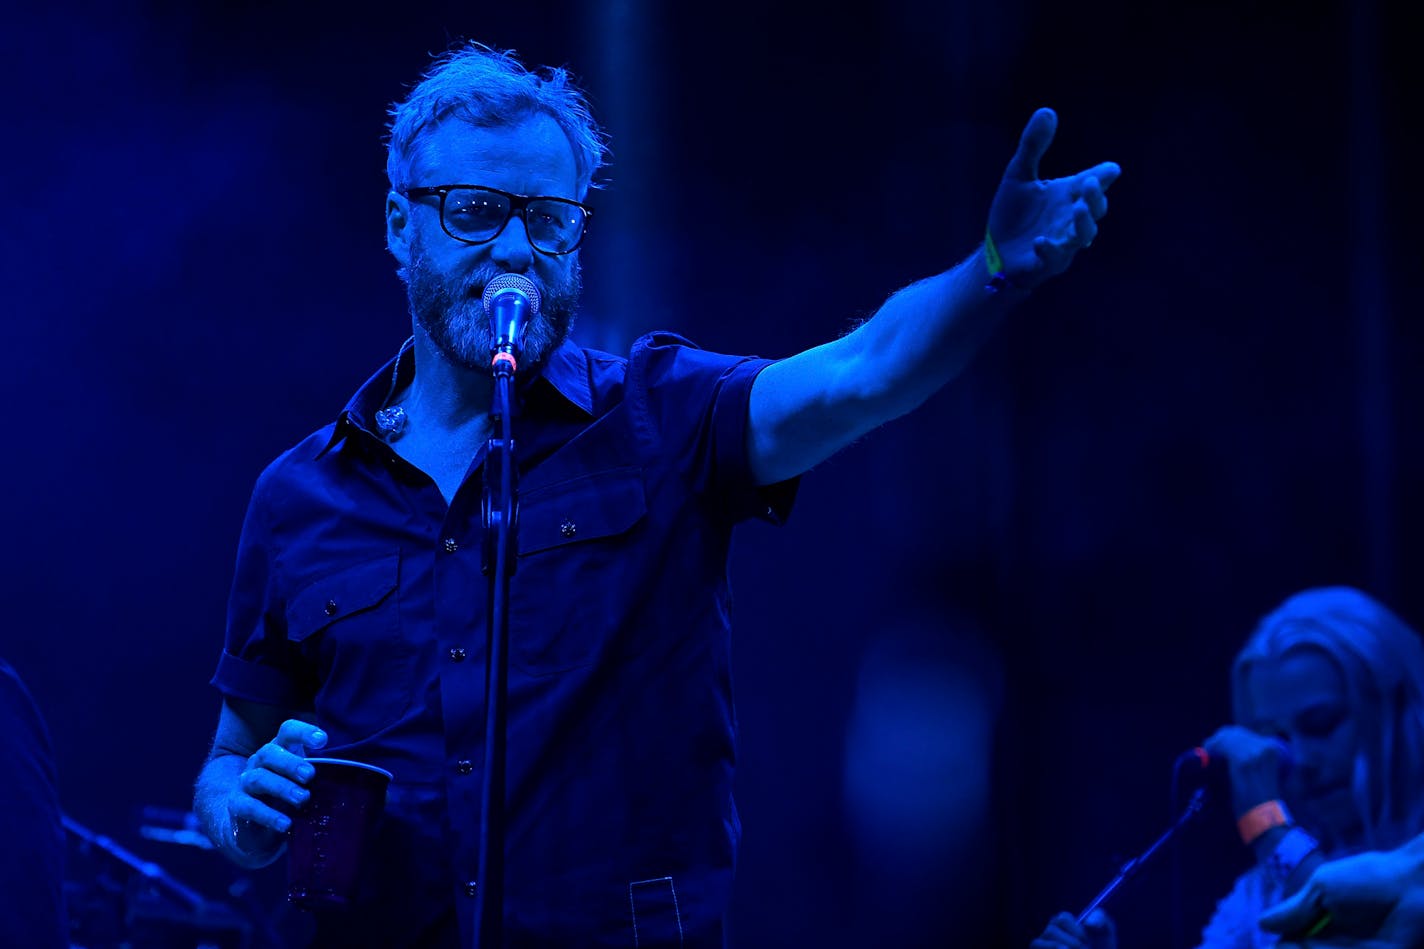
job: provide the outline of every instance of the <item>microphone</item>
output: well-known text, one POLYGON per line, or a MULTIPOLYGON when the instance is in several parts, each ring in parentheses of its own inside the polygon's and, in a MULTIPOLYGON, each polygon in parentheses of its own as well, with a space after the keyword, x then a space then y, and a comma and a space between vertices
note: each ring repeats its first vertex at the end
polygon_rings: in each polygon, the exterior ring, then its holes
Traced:
MULTIPOLYGON (((1174 764, 1174 773, 1179 778, 1186 776, 1196 777, 1216 772, 1226 766, 1226 760, 1220 756, 1212 756, 1204 747, 1195 747, 1180 754, 1174 764)), ((1288 744, 1280 739, 1270 739, 1276 747, 1280 774, 1283 779, 1293 767, 1293 758, 1288 744)))
POLYGON ((492 354, 492 367, 507 361, 512 372, 519 357, 527 328, 537 315, 540 307, 540 293, 532 280, 522 274, 504 273, 493 277, 485 287, 482 298, 483 307, 488 320, 493 341, 492 354))

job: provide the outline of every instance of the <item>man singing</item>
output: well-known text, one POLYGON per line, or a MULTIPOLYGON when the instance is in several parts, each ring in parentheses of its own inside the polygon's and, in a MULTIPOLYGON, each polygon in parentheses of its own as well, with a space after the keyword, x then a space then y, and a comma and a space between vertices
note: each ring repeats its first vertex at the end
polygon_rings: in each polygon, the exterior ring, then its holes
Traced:
POLYGON ((1055 132, 1056 115, 1045 109, 1032 116, 991 205, 986 241, 959 264, 899 291, 848 336, 778 361, 712 354, 666 332, 637 339, 626 357, 583 349, 569 338, 580 289, 579 252, 591 211, 584 203, 605 151, 583 94, 562 69, 527 69, 512 55, 471 43, 443 54, 391 114, 385 215, 388 247, 409 290, 413 337, 323 428, 278 458, 258 478, 243 527, 222 655, 213 682, 225 698, 210 756, 197 781, 195 808, 219 849, 245 867, 274 861, 311 774, 307 751, 358 759, 394 773, 375 851, 363 861, 360 897, 350 911, 320 915, 316 945, 472 946, 484 748, 485 656, 492 583, 482 572, 483 470, 492 433, 491 333, 481 295, 494 276, 517 273, 532 282, 540 302, 518 360, 514 422, 519 500, 517 570, 510 581, 507 807, 503 928, 507 946, 720 946, 741 828, 732 795, 736 742, 730 678, 728 552, 733 526, 746 519, 783 520, 799 475, 879 425, 912 410, 961 371, 1003 312, 1092 243, 1119 167, 1107 162, 1066 178, 1040 181, 1037 167, 1055 132))

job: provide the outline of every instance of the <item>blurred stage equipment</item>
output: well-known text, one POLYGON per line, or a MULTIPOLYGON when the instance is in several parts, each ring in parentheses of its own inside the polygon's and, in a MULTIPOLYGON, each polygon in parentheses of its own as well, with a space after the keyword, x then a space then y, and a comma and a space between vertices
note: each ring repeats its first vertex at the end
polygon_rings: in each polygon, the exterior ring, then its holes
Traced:
MULTIPOLYGON (((266 949, 277 944, 263 908, 250 898, 250 889, 241 878, 227 890, 239 903, 210 899, 151 860, 137 856, 107 836, 94 831, 65 814, 63 822, 70 844, 65 886, 71 945, 85 949, 266 949)), ((213 846, 198 829, 194 814, 159 808, 143 808, 139 834, 145 839, 209 851, 213 846)))

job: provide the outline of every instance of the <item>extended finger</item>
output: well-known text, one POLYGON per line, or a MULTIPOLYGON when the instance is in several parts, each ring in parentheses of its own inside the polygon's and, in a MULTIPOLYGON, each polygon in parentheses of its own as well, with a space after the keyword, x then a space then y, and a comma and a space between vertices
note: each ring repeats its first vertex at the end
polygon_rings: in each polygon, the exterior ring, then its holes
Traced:
POLYGON ((310 797, 310 792, 292 780, 263 767, 250 767, 239 775, 238 786, 245 794, 296 807, 300 806, 310 797))
POLYGON ((1087 205, 1095 220, 1100 219, 1106 214, 1108 207, 1107 199, 1098 180, 1094 177, 1089 177, 1082 185, 1081 198, 1087 205))
POLYGON ((290 751, 274 742, 268 742, 248 759, 248 769, 252 771, 264 770, 274 773, 292 781, 303 784, 310 779, 314 772, 313 768, 301 754, 290 751))
POLYGON ((318 749, 326 744, 327 736, 319 727, 296 719, 288 719, 282 723, 273 742, 290 751, 300 753, 306 748, 318 749))
POLYGON ((1089 179, 1096 179, 1100 187, 1104 192, 1117 180, 1121 173, 1120 166, 1113 162, 1103 162, 1077 174, 1074 178, 1075 182, 1079 188, 1083 187, 1089 179))
POLYGON ((1082 247, 1090 246, 1098 231, 1097 224, 1086 203, 1079 202, 1074 208, 1073 229, 1077 244, 1082 247))
POLYGON ((1040 108, 1032 115, 1022 132, 1018 147, 1005 172, 1005 177, 1022 181, 1033 181, 1039 177, 1039 162, 1049 146, 1056 132, 1057 116, 1050 108, 1040 108))
POLYGON ((291 827, 291 817, 262 800, 251 796, 234 795, 229 805, 230 813, 234 821, 243 820, 251 822, 284 834, 291 827))

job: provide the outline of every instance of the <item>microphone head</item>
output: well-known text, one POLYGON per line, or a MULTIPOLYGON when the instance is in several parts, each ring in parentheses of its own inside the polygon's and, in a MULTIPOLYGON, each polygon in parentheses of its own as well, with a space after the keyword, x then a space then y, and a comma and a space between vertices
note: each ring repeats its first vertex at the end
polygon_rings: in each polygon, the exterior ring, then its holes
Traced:
POLYGON ((532 319, 540 311, 540 293, 533 281, 519 273, 502 273, 492 278, 485 287, 482 298, 483 309, 487 317, 491 316, 491 312, 495 298, 503 292, 516 291, 524 295, 529 311, 528 318, 532 319))

